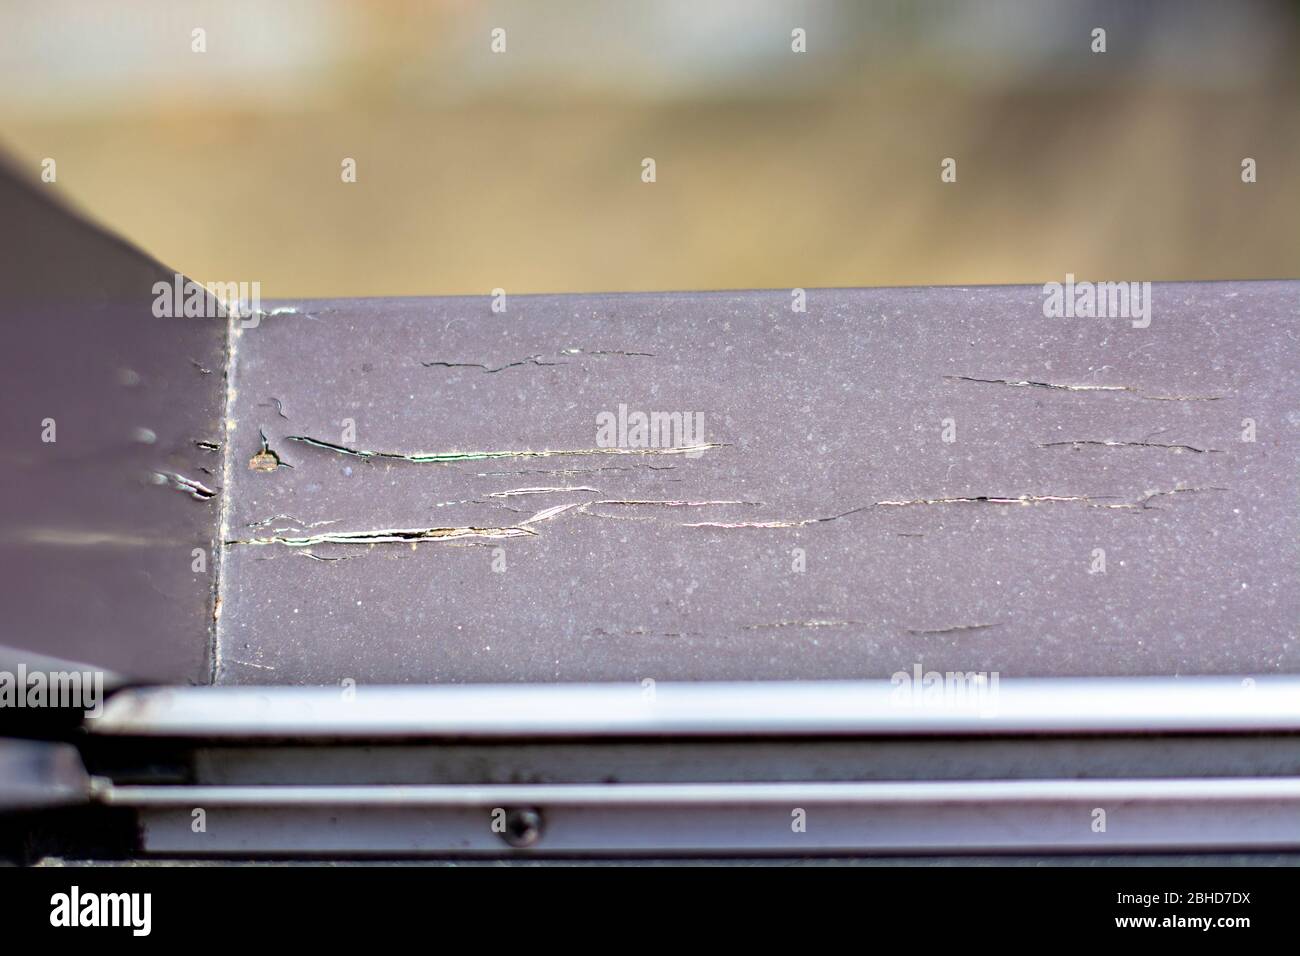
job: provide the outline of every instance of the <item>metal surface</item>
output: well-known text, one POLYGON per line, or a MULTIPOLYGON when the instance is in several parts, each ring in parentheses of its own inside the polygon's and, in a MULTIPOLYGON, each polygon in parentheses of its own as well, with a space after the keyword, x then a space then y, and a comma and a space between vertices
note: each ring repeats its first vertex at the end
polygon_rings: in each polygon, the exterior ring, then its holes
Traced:
POLYGON ((99 670, 103 676, 103 685, 106 690, 112 690, 124 685, 127 681, 120 675, 83 661, 73 661, 55 657, 46 656, 32 651, 0 644, 0 671, 16 674, 20 668, 25 668, 29 673, 38 671, 47 674, 63 672, 85 672, 99 670))
POLYGON ((813 853, 855 851, 1106 849, 1294 848, 1300 845, 1300 777, 1264 780, 1158 780, 901 783, 438 787, 382 787, 114 788, 101 795, 106 802, 140 809, 146 851, 159 854, 500 853, 511 840, 492 821, 508 819, 508 808, 536 807, 539 827, 530 848, 540 853, 753 852, 813 853), (205 826, 196 832, 193 809, 202 807, 205 826))
POLYGON ((831 781, 1181 777, 1300 776, 1300 734, 1246 734, 966 737, 903 736, 860 738, 663 739, 653 738, 585 740, 332 743, 327 748, 309 742, 205 745, 195 748, 185 780, 200 785, 502 784, 511 782, 554 783, 827 782, 831 781))
POLYGON ((1300 673, 1296 376, 1300 282, 1156 283, 1150 321, 1047 318, 1040 287, 813 290, 797 314, 788 291, 511 297, 503 313, 487 297, 289 302, 228 340, 225 319, 155 318, 154 285, 176 274, 49 201, 41 186, 1 174, 1 312, 11 332, 1 368, 10 391, 2 431, 11 484, 0 498, 0 592, 6 612, 0 645, 111 669, 128 680, 236 684, 737 680, 882 678, 901 670, 998 672, 1002 677, 1300 673), (600 448, 597 417, 622 411, 698 416, 697 452, 600 448), (57 442, 41 441, 47 420, 57 425, 57 442))
POLYGON ((134 680, 208 681, 218 499, 199 500, 153 481, 158 473, 182 475, 221 488, 219 457, 196 446, 196 441, 221 441, 224 398, 225 319, 155 318, 153 283, 173 281, 174 273, 137 250, 79 219, 53 200, 57 186, 26 182, 6 168, 0 168, 0 317, 6 333, 0 368, 5 385, 4 411, 0 415, 0 460, 6 480, 0 500, 0 639, 7 662, 16 658, 32 671, 50 658, 76 659, 134 680), (195 548, 205 557, 203 570, 195 571, 195 548))
POLYGON ((144 853, 161 856, 352 856, 918 853, 1300 849, 1300 677, 1239 678, 1011 679, 984 686, 971 697, 899 695, 906 682, 782 682, 306 688, 228 687, 122 690, 88 726, 100 776, 95 801, 136 814, 144 853))
POLYGON ((219 684, 287 684, 883 678, 899 670, 998 671, 1005 677, 1300 672, 1296 379, 1300 282, 1155 283, 1148 329, 1123 318, 1046 318, 1041 287, 810 290, 807 313, 792 313, 790 291, 513 297, 499 314, 488 297, 298 302, 238 337, 228 542, 216 673, 219 684), (598 414, 631 411, 700 413, 707 447, 701 454, 596 454, 598 414))
POLYGON ((83 803, 89 799, 90 781, 76 748, 68 744, 40 741, 0 739, 0 811, 29 810, 83 803))
POLYGON ((929 696, 925 688, 898 682, 789 682, 656 684, 652 689, 637 685, 487 685, 419 687, 294 688, 160 688, 123 691, 110 698, 103 714, 87 723, 94 734, 219 738, 526 737, 534 735, 613 736, 677 734, 682 735, 1087 733, 1300 730, 1300 677, 1264 678, 1037 679, 1003 680, 982 690, 929 696))

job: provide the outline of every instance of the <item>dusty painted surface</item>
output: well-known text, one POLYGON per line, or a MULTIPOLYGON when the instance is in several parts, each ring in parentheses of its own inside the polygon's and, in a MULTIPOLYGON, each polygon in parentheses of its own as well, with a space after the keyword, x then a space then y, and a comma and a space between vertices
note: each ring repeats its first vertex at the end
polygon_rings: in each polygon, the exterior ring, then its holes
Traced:
POLYGON ((1040 287, 810 292, 807 315, 791 313, 788 292, 510 298, 506 314, 493 314, 488 298, 313 301, 270 317, 238 338, 216 677, 220 683, 873 677, 908 669, 996 670, 1007 676, 1298 671, 1296 366, 1300 283, 1156 284, 1149 329, 1122 319, 1045 319, 1040 287), (704 427, 682 449, 604 448, 598 415, 678 411, 704 427))
POLYGON ((3 491, 0 498, 0 639, 8 666, 37 660, 31 652, 108 668, 127 679, 201 683, 209 681, 217 530, 220 501, 226 319, 155 317, 153 283, 173 280, 174 272, 53 203, 54 187, 29 183, 0 169, 0 219, 4 226, 0 264, 0 312, 7 336, 0 357, 4 389, 3 491))

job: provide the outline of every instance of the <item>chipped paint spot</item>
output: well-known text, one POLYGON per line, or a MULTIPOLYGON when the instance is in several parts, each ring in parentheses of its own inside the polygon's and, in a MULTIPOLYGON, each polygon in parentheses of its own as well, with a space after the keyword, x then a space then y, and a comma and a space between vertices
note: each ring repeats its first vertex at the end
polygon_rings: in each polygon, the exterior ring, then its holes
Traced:
POLYGON ((270 449, 267 437, 259 427, 260 445, 260 451, 249 460, 249 468, 255 471, 264 472, 273 472, 282 467, 292 468, 293 466, 281 460, 277 453, 270 449))

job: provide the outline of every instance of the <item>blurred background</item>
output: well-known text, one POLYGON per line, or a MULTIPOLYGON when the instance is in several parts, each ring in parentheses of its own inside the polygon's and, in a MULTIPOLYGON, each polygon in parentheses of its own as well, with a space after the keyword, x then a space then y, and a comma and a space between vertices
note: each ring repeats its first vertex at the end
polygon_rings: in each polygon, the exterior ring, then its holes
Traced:
POLYGON ((0 8, 0 145, 36 178, 46 157, 57 161, 56 191, 165 262, 203 281, 260 281, 263 297, 635 290, 1039 282, 1065 277, 1130 280, 1298 277, 1300 273, 1300 2, 981 0, 906 3, 841 0, 552 0, 544 3, 413 0, 7 0, 0 8), (940 182, 940 162, 957 159, 957 183, 940 182), (1258 182, 1242 183, 1242 158, 1256 159, 1258 182), (657 182, 642 183, 642 158, 655 158, 657 182), (792 53, 792 29, 806 30, 807 53, 792 53), (343 159, 356 159, 356 183, 341 181, 343 159), (1106 29, 1106 53, 1092 52, 1094 27, 1106 29), (505 29, 506 52, 491 52, 493 29, 505 29))

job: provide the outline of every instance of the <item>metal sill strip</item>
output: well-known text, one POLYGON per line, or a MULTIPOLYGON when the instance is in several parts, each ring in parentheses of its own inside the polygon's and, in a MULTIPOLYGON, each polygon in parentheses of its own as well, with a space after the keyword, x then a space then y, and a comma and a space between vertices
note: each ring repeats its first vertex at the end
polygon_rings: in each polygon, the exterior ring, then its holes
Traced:
POLYGON ((462 808, 541 804, 591 808, 647 806, 775 806, 835 804, 879 805, 992 804, 1076 801, 1157 802, 1227 799, 1243 801, 1292 801, 1300 811, 1300 777, 1271 778, 966 781, 702 784, 457 785, 387 786, 107 786, 99 794, 104 803, 142 807, 374 807, 462 808))
POLYGON ((1288 743, 1300 732, 1300 677, 987 680, 974 683, 915 680, 830 682, 163 688, 127 690, 111 696, 102 715, 86 722, 94 742, 147 757, 158 748, 193 748, 190 782, 165 784, 151 779, 96 780, 90 797, 98 803, 134 811, 145 854, 178 857, 358 857, 528 855, 764 855, 1300 849, 1300 768, 1288 743), (996 774, 979 776, 982 748, 1007 747, 996 774), (881 746, 918 748, 914 759, 885 764, 881 746), (947 755, 931 766, 920 749, 942 734, 947 755), (1061 763, 1068 748, 1078 749, 1078 764, 1061 763), (763 754, 733 753, 743 745, 763 754))
POLYGON ((212 687, 131 689, 112 695, 101 714, 85 723, 93 734, 155 737, 238 738, 467 738, 844 735, 1263 732, 1300 730, 1300 676, 1149 678, 1029 678, 975 681, 944 675, 913 675, 893 680, 718 683, 379 686, 333 687, 212 687))
POLYGON ((1263 779, 1087 780, 792 784, 350 787, 107 787, 98 796, 108 803, 137 809, 145 852, 193 856, 418 855, 529 853, 545 854, 934 852, 1154 850, 1300 848, 1300 777, 1263 779))

